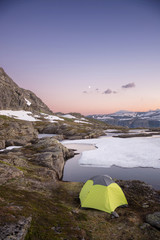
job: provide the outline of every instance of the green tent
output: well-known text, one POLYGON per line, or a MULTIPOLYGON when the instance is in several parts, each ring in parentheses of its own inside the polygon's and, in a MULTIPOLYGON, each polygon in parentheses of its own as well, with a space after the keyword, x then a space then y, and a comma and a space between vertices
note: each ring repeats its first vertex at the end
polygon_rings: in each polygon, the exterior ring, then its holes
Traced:
POLYGON ((110 177, 106 175, 100 176, 102 175, 99 175, 92 178, 85 183, 80 193, 79 198, 80 196, 81 207, 88 208, 92 208, 96 209, 110 213, 114 212, 114 211, 118 206, 127 205, 128 205, 127 201, 123 192, 119 185, 114 182, 111 177, 110 177))

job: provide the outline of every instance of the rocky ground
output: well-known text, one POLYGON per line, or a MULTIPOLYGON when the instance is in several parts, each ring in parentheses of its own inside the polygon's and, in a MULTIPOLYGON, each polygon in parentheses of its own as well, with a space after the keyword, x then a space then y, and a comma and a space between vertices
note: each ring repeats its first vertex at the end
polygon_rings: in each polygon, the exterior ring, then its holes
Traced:
MULTIPOLYGON (((109 126, 104 123, 92 120, 85 124, 78 124, 74 122, 74 120, 66 118, 64 122, 58 121, 56 123, 40 122, 35 122, 34 124, 35 130, 36 128, 39 133, 52 134, 56 134, 62 137, 60 138, 63 139, 71 139, 69 140, 79 139, 96 138, 100 136, 104 135, 104 129, 105 131, 108 127, 109 126)), ((80 118, 82 117, 81 115, 80 118)))
POLYGON ((18 146, 22 146, 33 140, 37 139, 38 135, 38 132, 34 127, 33 123, 28 121, 14 120, 16 119, 6 117, 4 116, 0 116, 0 149, 2 149, 6 147, 15 145, 18 146))
POLYGON ((0 223, 0 239, 35 239, 39 240, 62 239, 84 239, 88 240, 93 239, 118 239, 127 240, 125 239, 140 240, 160 239, 159 221, 157 216, 151 217, 151 221, 147 220, 151 214, 158 211, 160 206, 159 197, 159 193, 154 191, 144 184, 135 181, 133 182, 121 182, 120 184, 123 188, 128 200, 129 206, 128 208, 118 208, 117 211, 120 217, 118 218, 112 218, 109 214, 95 210, 87 209, 80 209, 79 200, 78 196, 82 186, 82 183, 61 182, 59 181, 48 184, 49 179, 45 179, 46 183, 45 188, 43 188, 44 182, 44 177, 42 181, 42 188, 33 187, 33 182, 28 189, 27 183, 21 187, 18 178, 13 180, 10 184, 1 185, 0 198, 0 208, 1 212, 0 223))
POLYGON ((34 142, 35 139, 37 139, 39 133, 46 134, 56 134, 55 138, 59 140, 68 139, 77 139, 96 138, 100 136, 104 135, 104 130, 106 130, 108 126, 108 125, 94 121, 92 121, 87 124, 79 124, 75 123, 72 119, 65 119, 65 121, 57 121, 53 123, 46 121, 42 121, 32 122, 20 120, 0 115, 0 149, 2 149, 6 147, 15 145, 18 146, 24 146, 25 144, 34 142))
POLYGON ((96 239, 120 239, 124 240, 133 239, 147 240, 152 239, 160 239, 160 217, 158 212, 160 211, 160 192, 156 191, 149 186, 138 181, 116 181, 122 188, 127 198, 129 204, 128 208, 118 208, 117 211, 119 218, 112 218, 110 214, 90 209, 80 209, 79 194, 83 183, 64 182, 60 181, 66 159, 74 155, 73 151, 66 148, 53 138, 40 139, 19 149, 0 153, 0 213, 0 239, 6 240, 11 239, 22 240, 35 239, 39 240, 62 239, 81 239, 85 240, 96 239), (149 214, 156 213, 155 217, 149 214))
POLYGON ((1 134, 0 141, 0 149, 13 145, 20 145, 21 148, 10 150, 0 151, 0 239, 3 240, 46 240, 57 239, 70 240, 74 239, 87 240, 111 239, 122 240, 141 240, 160 239, 160 192, 156 191, 144 183, 137 181, 123 181, 117 180, 117 182, 122 188, 127 198, 129 204, 128 208, 118 208, 117 211, 119 218, 112 218, 110 214, 91 209, 80 209, 79 193, 84 183, 61 182, 65 161, 74 155, 74 151, 63 146, 57 139, 91 138, 101 136, 106 127, 95 121, 93 125, 89 124, 84 125, 76 124, 71 120, 66 120, 65 124, 59 122, 55 123, 41 122, 32 123, 30 122, 12 119, 5 117, 0 117, 0 130, 1 134), (53 138, 37 139, 38 133, 48 133, 57 134, 53 138))

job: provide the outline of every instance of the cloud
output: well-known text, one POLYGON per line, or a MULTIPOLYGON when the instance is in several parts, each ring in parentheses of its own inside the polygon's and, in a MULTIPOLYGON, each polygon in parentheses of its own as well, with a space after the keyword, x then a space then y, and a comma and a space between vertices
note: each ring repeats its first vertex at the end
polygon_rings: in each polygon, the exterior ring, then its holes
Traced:
POLYGON ((95 91, 96 93, 100 93, 100 92, 99 88, 96 88, 95 91))
POLYGON ((102 93, 105 94, 111 94, 112 92, 112 90, 111 89, 107 89, 107 90, 102 93))
POLYGON ((134 83, 129 83, 125 85, 122 86, 122 88, 128 89, 126 88, 131 88, 135 87, 135 83, 133 82, 134 83))
POLYGON ((112 90, 108 88, 108 89, 103 92, 101 92, 99 88, 95 88, 94 91, 87 91, 85 90, 81 93, 86 94, 96 94, 94 93, 99 94, 108 94, 106 95, 113 94, 117 94, 117 91, 112 90))

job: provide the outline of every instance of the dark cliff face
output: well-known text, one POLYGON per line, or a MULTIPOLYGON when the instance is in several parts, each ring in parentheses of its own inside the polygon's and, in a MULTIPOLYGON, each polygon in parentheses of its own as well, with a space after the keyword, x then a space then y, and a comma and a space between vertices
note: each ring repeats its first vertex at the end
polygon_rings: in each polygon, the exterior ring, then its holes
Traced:
POLYGON ((46 104, 43 103, 41 99, 37 97, 34 93, 28 90, 23 89, 18 86, 5 72, 1 67, 0 70, 0 110, 23 110, 35 112, 41 112, 49 114, 53 114, 53 112, 48 108, 46 104))

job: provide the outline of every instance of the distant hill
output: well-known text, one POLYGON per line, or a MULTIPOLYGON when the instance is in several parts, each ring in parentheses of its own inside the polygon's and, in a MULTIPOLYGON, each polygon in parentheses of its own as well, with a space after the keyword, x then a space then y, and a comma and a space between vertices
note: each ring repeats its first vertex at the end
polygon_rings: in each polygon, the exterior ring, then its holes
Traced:
POLYGON ((110 114, 105 114, 91 115, 87 116, 87 117, 99 120, 107 123, 113 125, 126 127, 133 128, 153 128, 160 127, 160 109, 156 109, 158 110, 153 110, 146 112, 139 112, 123 111, 123 110, 110 114))
POLYGON ((28 90, 21 88, 7 75, 3 69, 4 68, 0 68, 0 110, 22 110, 29 111, 37 113, 42 112, 48 114, 53 114, 53 112, 48 108, 46 104, 43 103, 41 99, 37 97, 34 93, 28 90))

